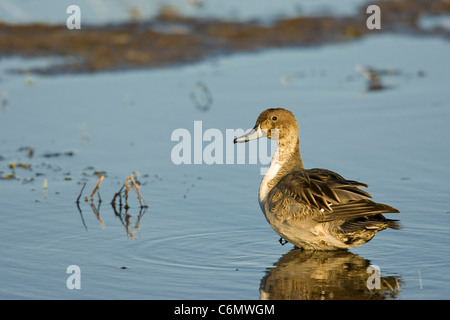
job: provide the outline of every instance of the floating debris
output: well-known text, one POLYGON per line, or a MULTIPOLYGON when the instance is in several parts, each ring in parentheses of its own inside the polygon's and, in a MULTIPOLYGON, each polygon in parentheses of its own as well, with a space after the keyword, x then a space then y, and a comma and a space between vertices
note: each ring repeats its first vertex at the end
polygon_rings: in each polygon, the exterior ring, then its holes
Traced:
POLYGON ((31 169, 31 164, 19 163, 16 164, 15 162, 10 162, 12 163, 9 163, 8 167, 13 170, 16 168, 29 169, 31 169))
POLYGON ((284 86, 288 84, 294 79, 294 75, 292 74, 288 74, 281 77, 281 84, 284 86))
POLYGON ((368 81, 368 90, 371 91, 381 90, 386 88, 381 82, 381 81, 379 77, 375 72, 374 70, 368 67, 364 67, 360 65, 356 66, 356 70, 362 74, 368 81))
MULTIPOLYGON (((32 171, 32 167, 31 164, 22 163, 16 163, 15 161, 8 163, 8 167, 11 171, 10 173, 5 176, 1 176, 0 174, 0 179, 7 180, 12 180, 14 179, 19 180, 21 179, 16 176, 16 169, 18 168, 32 171)), ((30 181, 29 179, 28 182, 30 181)))
MULTIPOLYGON (((386 68, 381 69, 370 67, 365 67, 357 65, 355 69, 365 77, 368 81, 367 85, 368 91, 374 91, 388 89, 392 87, 392 86, 384 84, 381 80, 382 77, 397 77, 402 75, 407 78, 412 76, 407 74, 399 70, 386 68)), ((422 73, 419 71, 417 74, 418 77, 422 77, 422 73)))
POLYGON ((75 153, 73 151, 70 151, 66 152, 60 152, 46 153, 42 155, 43 157, 48 158, 64 156, 70 156, 70 157, 74 155, 75 153))
POLYGON ((197 81, 197 82, 191 92, 190 97, 194 104, 198 110, 204 112, 208 111, 211 107, 213 102, 213 98, 211 92, 208 87, 205 83, 201 81, 197 81))
POLYGON ((6 180, 10 180, 15 179, 15 175, 14 173, 10 173, 5 176, 0 176, 0 179, 6 180))
POLYGON ((34 178, 32 177, 28 178, 24 178, 22 181, 22 184, 25 184, 30 183, 34 181, 34 178))
POLYGON ((102 176, 106 176, 106 171, 104 171, 94 170, 93 175, 100 177, 102 176))

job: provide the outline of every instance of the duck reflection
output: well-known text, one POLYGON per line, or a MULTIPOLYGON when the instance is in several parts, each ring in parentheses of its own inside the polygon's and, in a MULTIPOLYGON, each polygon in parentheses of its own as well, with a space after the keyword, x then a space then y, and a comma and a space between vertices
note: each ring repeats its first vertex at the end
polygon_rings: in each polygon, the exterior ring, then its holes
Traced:
POLYGON ((375 272, 376 266, 371 266, 370 261, 348 251, 305 251, 295 248, 285 254, 275 263, 273 268, 268 268, 266 275, 262 278, 260 286, 260 299, 265 300, 281 300, 304 299, 310 300, 349 299, 391 299, 398 296, 402 282, 400 276, 381 276, 379 272, 375 272))

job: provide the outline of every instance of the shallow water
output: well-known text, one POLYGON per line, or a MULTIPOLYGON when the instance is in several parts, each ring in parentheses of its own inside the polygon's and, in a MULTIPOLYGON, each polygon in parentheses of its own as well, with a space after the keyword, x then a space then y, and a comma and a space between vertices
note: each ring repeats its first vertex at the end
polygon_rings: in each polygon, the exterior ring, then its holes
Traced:
POLYGON ((254 299, 264 298, 444 299, 449 297, 450 224, 448 147, 450 107, 448 52, 450 45, 442 39, 381 35, 346 44, 306 49, 269 50, 259 53, 230 55, 187 66, 139 71, 51 77, 9 74, 5 70, 16 64, 31 63, 15 58, 1 60, 0 175, 4 177, 13 172, 9 164, 16 162, 13 179, 0 179, 2 232, 0 290, 0 298, 51 299, 254 299), (194 134, 194 120, 202 120, 203 131, 217 127, 225 138, 226 129, 251 128, 260 112, 268 106, 283 106, 292 110, 300 123, 301 150, 305 166, 328 168, 348 178, 368 183, 374 200, 392 205, 403 213, 389 217, 401 219, 404 229, 383 231, 368 244, 345 253, 302 253, 288 245, 282 246, 260 211, 257 196, 263 164, 248 164, 248 152, 246 164, 174 165, 170 154, 177 141, 171 141, 172 132, 181 127, 194 134), (128 217, 124 208, 116 214, 110 202, 127 177, 135 171, 140 172, 141 194, 149 207, 141 211, 136 194, 130 191, 128 217), (387 89, 367 92, 366 80, 355 69, 357 64, 392 71, 381 79, 387 89), (200 111, 190 98, 197 81, 202 81, 211 93, 214 102, 206 112, 200 111), (81 268, 81 290, 69 290, 66 285, 68 266, 74 264, 81 268), (381 272, 381 290, 371 292, 367 287, 368 265, 377 265, 381 272), (94 197, 93 206, 84 201, 99 180, 94 171, 104 171, 105 177, 100 187, 101 205, 94 197), (75 202, 85 181, 86 185, 78 208, 75 202), (20 162, 31 168, 18 168, 20 162), (27 147, 34 151, 31 159, 27 147))

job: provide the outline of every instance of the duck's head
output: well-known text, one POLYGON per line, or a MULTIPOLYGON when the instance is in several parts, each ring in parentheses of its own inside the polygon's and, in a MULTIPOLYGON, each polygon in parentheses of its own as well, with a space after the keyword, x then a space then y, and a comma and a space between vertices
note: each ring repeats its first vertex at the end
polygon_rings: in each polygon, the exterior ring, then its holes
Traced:
POLYGON ((253 129, 243 136, 235 138, 233 143, 240 143, 245 142, 263 137, 266 137, 270 139, 279 140, 293 134, 298 137, 298 124, 292 112, 282 108, 270 108, 262 112, 259 116, 253 129))

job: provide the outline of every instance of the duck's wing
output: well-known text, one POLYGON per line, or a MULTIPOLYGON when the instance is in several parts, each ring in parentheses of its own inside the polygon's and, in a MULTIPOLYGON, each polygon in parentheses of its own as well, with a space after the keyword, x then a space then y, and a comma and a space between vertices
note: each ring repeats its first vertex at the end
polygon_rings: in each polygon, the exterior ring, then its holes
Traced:
POLYGON ((396 209, 384 204, 379 204, 369 200, 372 196, 365 191, 361 190, 360 187, 368 188, 368 185, 357 181, 347 180, 338 174, 329 170, 321 169, 310 169, 292 172, 287 175, 273 188, 269 194, 268 200, 269 208, 273 213, 278 214, 281 206, 285 214, 298 215, 295 211, 302 210, 304 213, 312 215, 311 218, 321 222, 336 220, 350 220, 361 217, 371 216, 383 213, 393 212, 400 212, 396 209))

